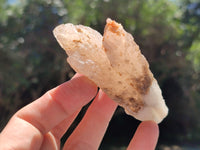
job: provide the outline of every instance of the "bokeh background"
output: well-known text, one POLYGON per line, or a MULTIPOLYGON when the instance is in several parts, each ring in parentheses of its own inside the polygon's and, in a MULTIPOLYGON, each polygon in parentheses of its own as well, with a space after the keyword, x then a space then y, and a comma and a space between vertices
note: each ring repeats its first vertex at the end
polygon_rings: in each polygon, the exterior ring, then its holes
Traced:
MULTIPOLYGON (((58 24, 70 22, 76 24, 81 24, 89 26, 103 33, 106 18, 109 17, 123 24, 124 28, 132 34, 139 45, 143 54, 145 55, 150 64, 151 69, 159 83, 164 97, 169 108, 169 114, 165 120, 159 125, 160 129, 160 136, 157 148, 159 150, 195 150, 200 149, 200 54, 200 0, 95 0, 0 0, 0 132, 11 116, 20 108, 38 98, 48 90, 70 79, 74 73, 65 60, 66 56, 64 52, 58 44, 53 36, 52 31, 58 24)), ((128 144, 140 122, 129 116, 124 113, 123 109, 119 107, 112 119, 109 126, 100 148, 102 150, 124 150, 128 144)), ((63 143, 79 122, 87 109, 87 106, 85 106, 71 127, 62 139, 63 143)))

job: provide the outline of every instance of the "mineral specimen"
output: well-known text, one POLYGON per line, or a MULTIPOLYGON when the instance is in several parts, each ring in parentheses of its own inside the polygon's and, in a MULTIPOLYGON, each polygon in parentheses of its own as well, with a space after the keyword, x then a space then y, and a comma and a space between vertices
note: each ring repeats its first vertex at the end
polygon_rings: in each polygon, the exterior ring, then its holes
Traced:
POLYGON ((122 25, 110 19, 107 19, 107 23, 105 27, 103 36, 99 33, 89 27, 83 26, 84 25, 62 24, 55 28, 53 32, 57 40, 61 46, 66 52, 68 56, 67 60, 73 69, 77 72, 83 74, 98 85, 107 95, 125 109, 126 113, 133 116, 137 119, 143 121, 148 120, 152 120, 159 124, 168 113, 168 109, 162 96, 161 91, 157 82, 150 70, 148 62, 142 54, 138 46, 135 42, 131 34, 127 33, 123 28, 122 25))

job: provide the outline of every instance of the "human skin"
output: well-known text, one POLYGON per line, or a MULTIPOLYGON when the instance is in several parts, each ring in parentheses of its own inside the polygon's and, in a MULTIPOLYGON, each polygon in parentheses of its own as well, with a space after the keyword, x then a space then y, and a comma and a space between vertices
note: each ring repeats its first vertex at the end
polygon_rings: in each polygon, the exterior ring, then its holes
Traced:
MULTIPOLYGON (((41 97, 30 104, 24 107, 14 114, 6 126, 0 134, 0 149, 5 150, 56 150, 60 149, 60 140, 75 118, 83 106, 88 103, 91 99, 95 97, 94 101, 91 104, 81 122, 70 136, 64 145, 63 150, 97 150, 100 144, 115 110, 118 104, 113 101, 104 93, 100 90, 96 97, 97 89, 96 85, 85 77, 77 73, 72 79, 47 92, 41 97)), ((155 149, 159 133, 158 125, 151 121, 145 121, 140 124, 136 132, 127 149, 128 150, 151 150, 155 149)))

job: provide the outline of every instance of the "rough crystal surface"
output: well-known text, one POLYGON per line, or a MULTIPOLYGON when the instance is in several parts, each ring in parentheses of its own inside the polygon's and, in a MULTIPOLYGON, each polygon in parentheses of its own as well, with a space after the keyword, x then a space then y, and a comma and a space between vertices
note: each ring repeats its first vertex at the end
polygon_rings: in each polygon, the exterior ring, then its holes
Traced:
POLYGON ((67 60, 71 66, 75 71, 85 75, 94 82, 112 99, 116 101, 120 105, 125 108, 126 113, 127 113, 142 121, 148 120, 152 120, 158 123, 162 121, 164 117, 166 117, 168 110, 157 82, 150 70, 148 63, 144 56, 142 55, 138 45, 135 42, 131 34, 126 32, 121 25, 110 19, 107 19, 107 24, 106 24, 103 37, 100 33, 88 27, 82 25, 64 24, 60 25, 54 29, 54 35, 61 46, 66 52, 68 56, 67 60))

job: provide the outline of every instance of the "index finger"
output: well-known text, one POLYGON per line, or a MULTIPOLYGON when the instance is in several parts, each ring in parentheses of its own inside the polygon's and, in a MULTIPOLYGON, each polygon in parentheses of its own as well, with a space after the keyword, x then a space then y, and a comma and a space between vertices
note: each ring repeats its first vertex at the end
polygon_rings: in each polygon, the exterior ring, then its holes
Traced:
POLYGON ((82 107, 90 101, 95 95, 97 91, 97 89, 96 85, 85 77, 80 75, 78 75, 78 76, 67 82, 49 91, 37 100, 36 101, 20 110, 16 115, 20 118, 28 122, 37 128, 40 132, 45 133, 49 131, 58 124, 66 118, 82 107))
MULTIPOLYGON (((49 91, 37 100, 18 111, 11 119, 0 135, 0 145, 7 143, 7 147, 10 145, 17 145, 29 147, 31 143, 38 143, 38 139, 42 139, 41 135, 46 133, 72 114, 90 101, 95 95, 97 91, 96 85, 85 77, 80 75, 79 75, 71 80, 49 91)), ((37 146, 41 144, 34 145, 37 146)))

